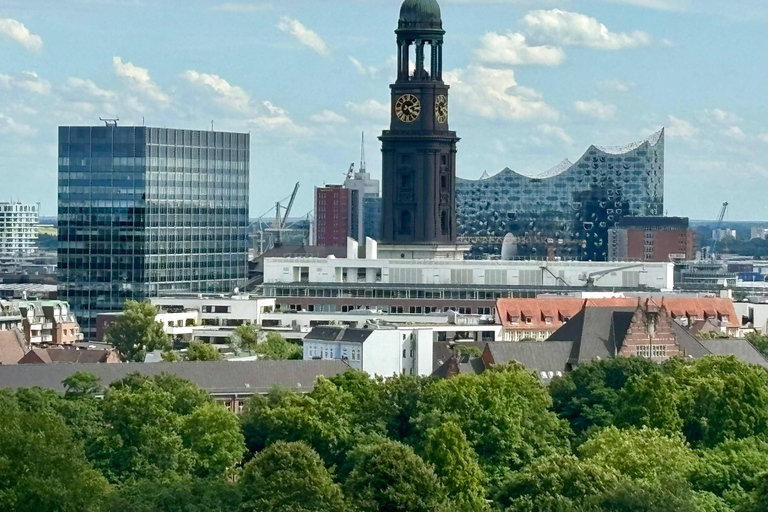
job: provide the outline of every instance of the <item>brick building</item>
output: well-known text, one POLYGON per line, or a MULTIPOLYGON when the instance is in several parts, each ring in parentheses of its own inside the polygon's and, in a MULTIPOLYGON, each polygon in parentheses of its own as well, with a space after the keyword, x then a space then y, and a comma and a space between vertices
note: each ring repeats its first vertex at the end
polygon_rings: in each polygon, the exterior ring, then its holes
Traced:
POLYGON ((689 223, 688 218, 676 217, 625 217, 614 228, 609 230, 609 260, 658 261, 689 260, 695 258, 696 244, 695 232, 689 229, 689 223))
POLYGON ((315 211, 316 227, 315 232, 317 246, 347 246, 347 238, 351 233, 351 190, 340 185, 328 185, 321 188, 315 187, 315 211))

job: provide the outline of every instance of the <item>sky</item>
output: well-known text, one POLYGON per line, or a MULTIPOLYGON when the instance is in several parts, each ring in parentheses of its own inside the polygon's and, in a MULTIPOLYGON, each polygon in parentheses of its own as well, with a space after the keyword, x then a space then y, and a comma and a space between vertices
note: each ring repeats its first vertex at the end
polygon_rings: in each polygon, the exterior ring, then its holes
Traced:
MULTIPOLYGON (((225 2, 210 0, 0 0, 0 200, 40 201, 42 215, 56 215, 57 125, 100 125, 99 117, 120 117, 120 124, 199 129, 251 132, 251 216, 257 218, 290 193, 296 181, 302 184, 291 216, 303 216, 313 209, 313 187, 341 183, 351 162, 360 162, 360 134, 365 131, 367 166, 374 178, 381 175, 380 133, 389 123, 389 84, 394 80, 398 0, 262 0, 225 2)), ((730 203, 727 220, 766 220, 768 216, 768 6, 761 0, 441 0, 444 30, 444 80, 451 85, 449 123, 459 136, 457 175, 473 179, 508 168, 533 176, 568 158, 574 162, 591 145, 622 145, 641 139, 666 126, 665 213, 700 219, 715 219, 724 200, 730 203)))

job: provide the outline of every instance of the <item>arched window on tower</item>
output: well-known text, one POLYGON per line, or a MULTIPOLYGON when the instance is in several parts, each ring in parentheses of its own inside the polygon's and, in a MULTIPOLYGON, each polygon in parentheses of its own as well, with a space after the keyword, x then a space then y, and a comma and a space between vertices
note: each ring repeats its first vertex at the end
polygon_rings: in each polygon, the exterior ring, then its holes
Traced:
POLYGON ((441 231, 443 235, 448 235, 449 233, 449 217, 448 212, 444 210, 441 214, 441 231))
POLYGON ((404 235, 412 235, 412 220, 411 211, 405 210, 400 212, 400 219, 399 234, 404 235))

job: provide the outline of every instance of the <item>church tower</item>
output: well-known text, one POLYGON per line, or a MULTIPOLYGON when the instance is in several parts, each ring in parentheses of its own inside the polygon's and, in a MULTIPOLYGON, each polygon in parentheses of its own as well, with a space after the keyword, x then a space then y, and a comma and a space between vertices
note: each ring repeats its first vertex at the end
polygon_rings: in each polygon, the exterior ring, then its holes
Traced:
MULTIPOLYGON (((443 35, 440 7, 436 0, 405 0, 401 7, 397 34, 397 79, 391 86, 391 127, 381 135, 383 157, 382 210, 381 243, 399 247, 424 245, 452 247, 456 251, 455 188, 455 161, 457 138, 448 125, 448 86, 443 81, 443 35)), ((392 257, 423 257, 411 251, 410 256, 402 252, 392 257)), ((431 257, 461 258, 446 254, 442 256, 436 254, 431 257)))

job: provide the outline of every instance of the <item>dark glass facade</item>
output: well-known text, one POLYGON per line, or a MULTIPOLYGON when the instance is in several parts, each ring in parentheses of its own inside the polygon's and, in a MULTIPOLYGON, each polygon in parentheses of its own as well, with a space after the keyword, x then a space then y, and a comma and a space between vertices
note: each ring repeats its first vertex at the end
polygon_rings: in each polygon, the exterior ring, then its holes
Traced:
POLYGON ((538 176, 528 177, 506 169, 494 176, 473 180, 458 179, 456 196, 458 235, 473 244, 471 256, 480 257, 489 254, 499 255, 503 236, 511 232, 517 240, 517 255, 521 257, 558 257, 583 260, 602 261, 608 258, 608 230, 625 216, 662 216, 664 189, 664 133, 662 129, 646 139, 623 146, 602 147, 592 146, 575 164, 565 160, 554 168, 538 176))
POLYGON ((249 161, 249 134, 139 127, 99 126, 95 127, 59 127, 58 225, 59 229, 58 274, 59 298, 69 302, 87 337, 95 335, 95 318, 99 312, 120 310, 126 299, 142 299, 177 291, 212 293, 232 292, 247 281, 249 161))

